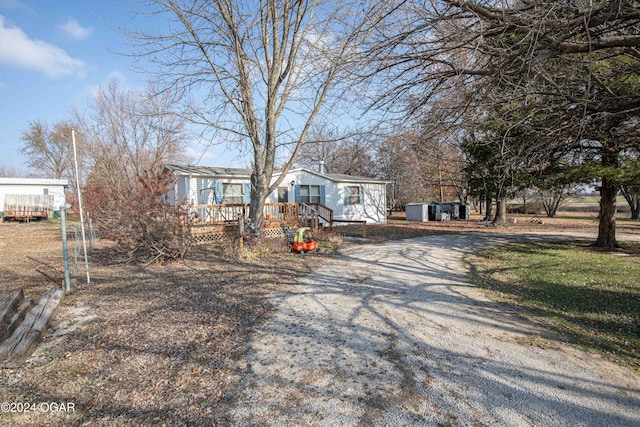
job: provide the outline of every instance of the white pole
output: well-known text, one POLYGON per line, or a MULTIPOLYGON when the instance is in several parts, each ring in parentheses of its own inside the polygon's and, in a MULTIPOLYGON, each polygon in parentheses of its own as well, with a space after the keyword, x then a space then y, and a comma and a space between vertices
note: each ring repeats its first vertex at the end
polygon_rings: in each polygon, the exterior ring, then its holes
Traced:
POLYGON ((74 128, 72 128, 72 137, 74 156, 75 167, 76 177, 77 191, 81 225, 84 254, 86 270, 87 284, 90 284, 90 277, 88 261, 87 252, 85 231, 84 224, 84 220, 82 202, 80 187, 76 145, 74 128))
POLYGON ((66 226, 66 205, 62 205, 60 208, 61 228, 63 251, 64 270, 65 290, 66 292, 70 292, 70 280, 69 269, 68 254, 66 226))

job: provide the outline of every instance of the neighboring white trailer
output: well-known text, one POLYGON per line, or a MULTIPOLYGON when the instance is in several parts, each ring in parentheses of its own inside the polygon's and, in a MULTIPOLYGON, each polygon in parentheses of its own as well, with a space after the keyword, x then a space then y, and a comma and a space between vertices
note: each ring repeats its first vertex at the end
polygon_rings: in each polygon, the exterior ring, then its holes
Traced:
POLYGON ((6 178, 2 177, 0 183, 0 217, 7 220, 13 219, 18 220, 44 219, 59 216, 59 210, 66 202, 65 193, 65 189, 68 185, 67 180, 51 179, 23 178, 6 178))

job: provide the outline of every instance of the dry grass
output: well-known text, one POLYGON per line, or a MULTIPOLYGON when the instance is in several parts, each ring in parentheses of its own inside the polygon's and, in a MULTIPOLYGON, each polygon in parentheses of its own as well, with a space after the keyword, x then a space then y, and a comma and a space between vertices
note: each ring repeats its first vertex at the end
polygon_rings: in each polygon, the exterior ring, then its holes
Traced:
MULTIPOLYGON (((366 225, 367 238, 374 241, 394 240, 434 234, 465 232, 565 232, 572 231, 597 233, 598 225, 597 218, 591 213, 560 212, 558 216, 554 218, 537 215, 508 215, 509 223, 504 227, 495 227, 488 223, 482 222, 479 214, 473 214, 470 221, 426 222, 409 222, 405 220, 404 213, 395 213, 389 219, 387 225, 366 225)), ((617 232, 620 233, 640 235, 640 222, 628 220, 626 214, 621 214, 617 219, 617 232)), ((338 228, 339 232, 348 236, 361 237, 362 229, 361 225, 351 225, 338 228)))
MULTIPOLYGON (((56 412, 0 413, 0 425, 20 426, 35 425, 132 425, 215 425, 227 423, 226 415, 245 367, 240 363, 249 347, 252 329, 271 309, 269 294, 289 291, 297 280, 330 259, 333 249, 342 242, 338 236, 318 234, 323 251, 318 255, 301 255, 287 253, 282 241, 247 252, 234 254, 229 245, 198 248, 189 260, 163 265, 139 266, 112 264, 108 258, 109 242, 101 241, 90 255, 92 285, 84 285, 84 265, 80 263, 72 293, 66 295, 54 318, 48 334, 31 359, 20 369, 0 371, 0 402, 42 403, 60 402, 73 404, 75 412, 56 412)), ((23 288, 26 295, 37 299, 46 290, 61 283, 63 275, 59 222, 0 224, 0 289, 23 288)), ((411 223, 394 218, 387 226, 367 226, 368 237, 375 241, 447 232, 501 231, 475 221, 440 223, 411 223)), ((505 231, 595 230, 597 225, 591 218, 546 220, 542 222, 520 220, 505 231)), ((618 226, 625 232, 640 233, 640 223, 618 226)), ((362 227, 352 230, 357 236, 362 227)), ((347 227, 339 230, 348 234, 347 227)))
MULTIPOLYGON (((84 265, 75 274, 79 285, 63 299, 44 342, 24 366, 14 370, 0 370, 1 401, 30 403, 57 402, 72 403, 76 412, 57 412, 0 413, 0 425, 154 425, 215 425, 225 422, 226 407, 230 402, 242 372, 238 362, 247 350, 252 328, 271 308, 267 294, 283 291, 323 262, 323 256, 304 256, 267 250, 267 255, 239 259, 226 256, 222 247, 199 248, 188 261, 142 268, 130 265, 113 265, 104 256, 108 251, 109 242, 102 242, 91 253, 91 286, 84 284, 84 265)), ((44 290, 59 285, 62 278, 62 268, 57 269, 60 277, 52 280, 34 270, 41 260, 52 266, 62 266, 61 245, 58 223, 0 224, 3 261, 0 271, 1 289, 23 287, 27 295, 37 299, 44 290)))

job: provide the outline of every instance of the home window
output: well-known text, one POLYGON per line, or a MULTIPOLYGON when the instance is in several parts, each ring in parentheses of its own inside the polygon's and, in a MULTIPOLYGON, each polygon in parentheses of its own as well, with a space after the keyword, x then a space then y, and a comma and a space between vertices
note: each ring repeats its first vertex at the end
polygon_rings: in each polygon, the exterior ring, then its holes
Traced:
POLYGON ((358 186, 349 186, 348 189, 348 204, 360 204, 361 202, 361 198, 360 187, 358 186))
POLYGON ((300 185, 300 203, 321 203, 320 190, 320 185, 300 185))
POLYGON ((223 183, 223 193, 222 204, 243 204, 242 184, 231 184, 223 183))

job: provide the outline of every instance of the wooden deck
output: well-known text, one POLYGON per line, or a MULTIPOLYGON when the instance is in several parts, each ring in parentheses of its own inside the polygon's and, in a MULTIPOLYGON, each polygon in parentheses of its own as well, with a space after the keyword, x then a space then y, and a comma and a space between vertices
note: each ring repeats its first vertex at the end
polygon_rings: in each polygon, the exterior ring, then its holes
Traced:
MULTIPOLYGON (((250 213, 248 204, 220 204, 216 205, 182 205, 178 207, 185 221, 191 225, 191 233, 196 243, 203 243, 227 240, 232 237, 237 236, 238 228, 238 218, 242 217, 247 222, 250 213)), ((362 237, 366 236, 366 221, 343 220, 334 218, 333 210, 319 203, 266 203, 264 207, 264 221, 262 233, 266 237, 283 237, 281 223, 289 227, 298 227, 303 226, 315 229, 326 227, 332 229, 335 224, 362 224, 362 237)))
MULTIPOLYGON (((193 225, 221 225, 237 223, 238 217, 249 218, 250 209, 248 204, 215 204, 213 205, 180 205, 179 209, 185 220, 193 225)), ((286 221, 295 220, 298 216, 298 203, 267 203, 264 207, 264 216, 266 221, 286 221)))
MULTIPOLYGON (((296 222, 301 225, 311 226, 315 229, 322 222, 331 227, 333 220, 333 211, 327 207, 318 203, 265 203, 264 210, 265 228, 279 227, 282 222, 290 224, 296 222)), ((180 205, 179 209, 185 221, 190 223, 193 227, 208 226, 217 226, 224 227, 218 230, 223 231, 237 224, 238 217, 243 217, 246 221, 249 217, 250 209, 248 204, 220 204, 216 205, 180 205)))

